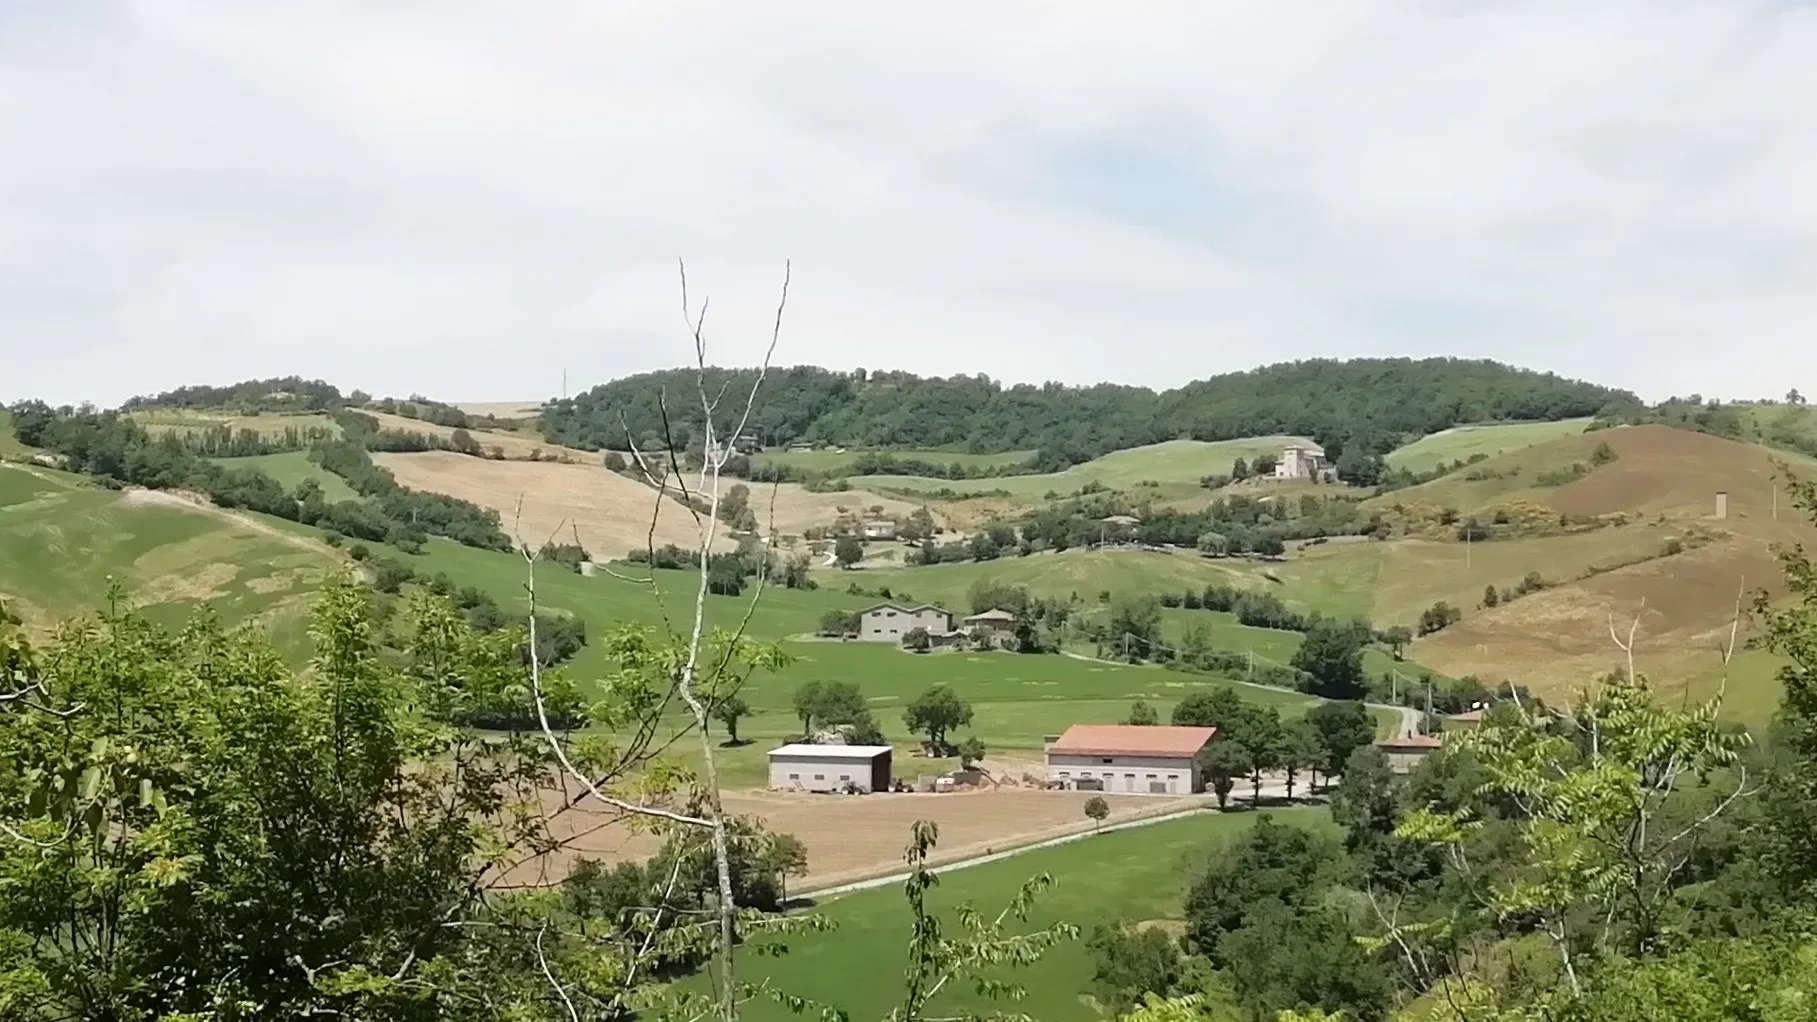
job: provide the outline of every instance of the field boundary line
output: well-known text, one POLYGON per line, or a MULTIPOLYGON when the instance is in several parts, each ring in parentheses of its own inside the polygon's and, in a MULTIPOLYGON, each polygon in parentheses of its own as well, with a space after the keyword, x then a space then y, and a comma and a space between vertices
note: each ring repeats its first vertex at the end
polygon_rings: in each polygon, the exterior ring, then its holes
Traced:
MULTIPOLYGON (((1201 814, 1218 812, 1208 804, 1105 826, 1094 830, 1086 830, 962 859, 929 868, 936 875, 1007 859, 1027 852, 1074 842, 1100 834, 1143 827, 1201 814)), ((790 891, 792 897, 822 899, 878 888, 905 881, 912 874, 905 871, 822 888, 790 891)))

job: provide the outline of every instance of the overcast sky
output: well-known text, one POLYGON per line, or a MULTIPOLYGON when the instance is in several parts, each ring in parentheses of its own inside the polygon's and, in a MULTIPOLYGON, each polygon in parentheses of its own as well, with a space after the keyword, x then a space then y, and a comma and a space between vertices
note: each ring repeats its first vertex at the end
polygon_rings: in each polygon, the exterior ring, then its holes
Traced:
POLYGON ((686 257, 717 362, 749 363, 761 355, 785 258, 795 278, 779 361, 1167 387, 1217 372, 1307 356, 1444 355, 1497 358, 1640 391, 1752 397, 1817 390, 1817 8, 1740 0, 1004 3, 363 0, 357 2, 0 0, 0 397, 107 402, 184 383, 297 373, 374 391, 469 400, 539 398, 590 384, 686 359, 674 261, 686 257))

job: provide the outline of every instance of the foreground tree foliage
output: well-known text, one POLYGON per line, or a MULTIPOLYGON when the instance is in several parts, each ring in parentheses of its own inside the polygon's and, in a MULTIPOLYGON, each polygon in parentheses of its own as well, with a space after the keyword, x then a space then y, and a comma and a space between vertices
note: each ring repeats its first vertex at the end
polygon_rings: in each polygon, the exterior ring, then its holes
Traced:
MULTIPOLYGON (((69 627, 39 651, 11 626, 0 629, 0 1019, 227 1020, 323 1017, 486 1020, 564 1017, 570 1001, 595 1019, 622 1016, 660 968, 702 961, 712 935, 694 919, 717 895, 703 830, 676 829, 653 870, 620 900, 552 897, 546 854, 561 848, 562 783, 544 734, 483 734, 455 724, 478 709, 518 716, 532 696, 515 634, 475 634, 452 605, 420 595, 407 605, 400 649, 384 648, 370 595, 345 579, 328 583, 314 617, 315 656, 304 674, 293 673, 261 637, 219 629, 206 615, 172 635, 119 608, 69 627)), ((805 850, 792 838, 735 821, 731 848, 743 940, 777 928, 755 912, 781 904, 784 878, 805 868, 805 850)), ((648 737, 582 743, 574 762, 608 792, 631 784, 639 805, 689 805, 687 776, 648 757, 648 737)), ((651 716, 664 648, 635 630, 610 637, 609 653, 619 668, 591 719, 620 733, 651 716)), ((726 662, 755 666, 763 660, 713 639, 726 662)), ((561 680, 547 677, 551 699, 571 699, 561 680)))

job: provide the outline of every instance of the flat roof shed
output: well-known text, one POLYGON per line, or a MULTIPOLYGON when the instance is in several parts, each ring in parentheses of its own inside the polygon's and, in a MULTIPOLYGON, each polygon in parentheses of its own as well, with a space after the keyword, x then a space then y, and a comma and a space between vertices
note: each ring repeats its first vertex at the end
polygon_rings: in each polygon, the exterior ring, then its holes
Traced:
POLYGON ((887 791, 891 785, 893 747, 888 745, 824 745, 797 743, 777 747, 768 753, 770 789, 817 791, 844 791, 848 785, 862 791, 887 791))

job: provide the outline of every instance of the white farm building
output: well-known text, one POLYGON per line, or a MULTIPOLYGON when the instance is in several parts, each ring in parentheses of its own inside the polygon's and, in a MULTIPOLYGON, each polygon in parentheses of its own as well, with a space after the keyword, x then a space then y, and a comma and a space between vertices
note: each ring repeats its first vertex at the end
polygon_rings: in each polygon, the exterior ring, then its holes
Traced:
POLYGON ((848 785, 861 791, 888 791, 892 778, 892 747, 887 745, 839 745, 791 744, 769 751, 769 788, 776 790, 798 790, 824 792, 845 791, 848 785))
POLYGON ((1215 738, 1216 728, 1207 727, 1118 725, 1075 725, 1044 746, 1048 782, 1070 789, 1138 794, 1187 794, 1204 792, 1205 784, 1196 756, 1215 738))

